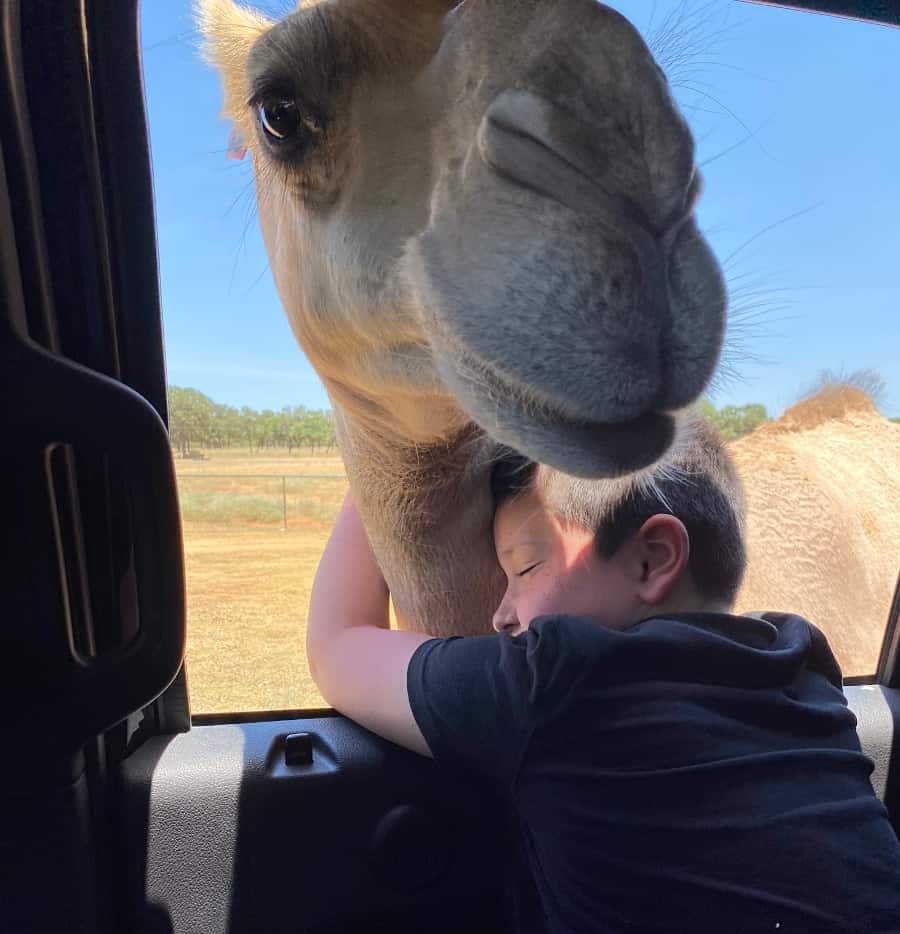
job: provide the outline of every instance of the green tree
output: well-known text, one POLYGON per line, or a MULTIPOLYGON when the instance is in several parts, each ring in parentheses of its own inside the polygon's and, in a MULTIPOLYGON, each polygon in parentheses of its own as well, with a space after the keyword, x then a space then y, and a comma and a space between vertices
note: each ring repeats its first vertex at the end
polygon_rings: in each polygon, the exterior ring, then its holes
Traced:
POLYGON ((306 437, 312 453, 321 448, 329 450, 333 449, 336 443, 334 417, 330 411, 316 410, 308 413, 306 419, 306 437))
POLYGON ((214 403, 211 411, 208 436, 205 443, 210 447, 219 448, 226 447, 239 442, 240 436, 240 416, 236 409, 225 405, 214 403))
POLYGON ((285 406, 282 411, 282 416, 284 420, 283 433, 283 441, 290 455, 295 447, 300 447, 309 441, 306 436, 305 421, 309 411, 303 406, 285 406))
POLYGON ((230 407, 226 407, 222 420, 226 446, 233 447, 240 445, 243 440, 243 427, 241 414, 236 408, 230 407))
POLYGON ((719 410, 707 399, 703 399, 697 404, 697 408, 701 415, 709 421, 725 441, 734 440, 750 433, 769 420, 766 408, 760 404, 747 404, 740 406, 728 405, 719 410))
POLYGON ((295 448, 308 447, 313 453, 323 448, 331 452, 336 446, 336 432, 334 416, 330 410, 310 410, 303 406, 284 406, 279 413, 268 409, 261 412, 246 406, 240 409, 216 403, 195 389, 172 386, 168 388, 169 400, 170 435, 173 444, 183 456, 189 456, 192 446, 223 447, 246 445, 251 452, 274 446, 286 447, 290 454, 295 448))
POLYGON ((708 421, 714 423, 717 413, 715 406, 707 399, 705 397, 695 404, 697 411, 708 421))
POLYGON ((241 437, 243 441, 252 453, 256 442, 256 422, 259 416, 257 412, 249 407, 245 406, 240 409, 241 433, 241 437))
POLYGON ((190 454, 191 446, 205 444, 210 434, 211 422, 214 404, 208 397, 194 389, 173 386, 168 389, 169 432, 171 441, 184 458, 190 454))
POLYGON ((276 445, 278 440, 278 430, 279 426, 278 417, 274 411, 267 409, 261 412, 256 419, 256 437, 257 449, 271 447, 276 445))
POLYGON ((741 406, 726 406, 719 410, 714 421, 723 440, 727 441, 734 440, 750 433, 769 420, 767 412, 764 406, 760 404, 749 404, 741 406))

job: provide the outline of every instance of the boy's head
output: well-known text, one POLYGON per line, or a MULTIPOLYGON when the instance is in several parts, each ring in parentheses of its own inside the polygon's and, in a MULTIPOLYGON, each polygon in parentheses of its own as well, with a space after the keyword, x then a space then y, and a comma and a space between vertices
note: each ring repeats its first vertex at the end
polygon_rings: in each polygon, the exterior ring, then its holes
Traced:
POLYGON ((525 630, 536 616, 556 614, 587 616, 613 628, 624 628, 644 618, 669 612, 730 609, 746 566, 743 533, 743 495, 731 461, 714 431, 698 417, 666 460, 637 475, 619 479, 587 480, 572 478, 512 453, 502 456, 493 468, 492 489, 495 505, 494 538, 499 560, 507 576, 508 588, 493 620, 496 630, 514 635, 525 630))

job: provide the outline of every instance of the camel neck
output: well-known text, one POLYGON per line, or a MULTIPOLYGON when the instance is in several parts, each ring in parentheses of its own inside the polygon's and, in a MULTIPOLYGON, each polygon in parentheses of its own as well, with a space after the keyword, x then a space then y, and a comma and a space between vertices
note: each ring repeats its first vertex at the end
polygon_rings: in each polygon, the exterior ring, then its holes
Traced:
POLYGON ((490 469, 494 445, 473 425, 443 444, 426 446, 400 445, 362 434, 340 419, 342 452, 353 495, 394 601, 397 614, 406 628, 434 633, 441 636, 490 632, 492 615, 502 593, 503 576, 495 557, 491 531, 490 469))

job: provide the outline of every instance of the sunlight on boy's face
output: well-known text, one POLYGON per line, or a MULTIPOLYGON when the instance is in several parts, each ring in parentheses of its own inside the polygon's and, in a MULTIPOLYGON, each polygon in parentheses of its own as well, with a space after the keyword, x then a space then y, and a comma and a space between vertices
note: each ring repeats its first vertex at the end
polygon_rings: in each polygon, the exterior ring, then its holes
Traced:
POLYGON ((498 507, 494 522, 494 540, 498 559, 507 577, 507 590, 493 618, 494 629, 511 636, 524 632, 536 617, 547 615, 569 615, 593 618, 606 625, 619 628, 629 625, 634 604, 633 588, 629 589, 625 563, 614 558, 607 560, 601 558, 594 547, 594 533, 577 524, 565 522, 545 507, 536 493, 531 491, 498 507))

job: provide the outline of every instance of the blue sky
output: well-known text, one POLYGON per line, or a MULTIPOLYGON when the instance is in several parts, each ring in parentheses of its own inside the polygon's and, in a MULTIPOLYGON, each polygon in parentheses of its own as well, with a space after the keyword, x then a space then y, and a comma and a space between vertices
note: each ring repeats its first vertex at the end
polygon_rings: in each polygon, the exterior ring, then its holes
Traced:
MULTIPOLYGON (((794 402, 821 370, 878 369, 887 383, 882 412, 900 416, 900 172, 900 122, 895 117, 900 76, 900 30, 724 0, 618 0, 612 4, 648 36, 678 10, 688 60, 669 72, 694 131, 707 186, 699 210, 700 222, 732 283, 733 330, 727 378, 720 379, 712 397, 717 405, 762 402, 774 416, 794 402)), ((251 163, 225 160, 229 126, 218 119, 220 96, 217 78, 198 58, 189 0, 146 0, 142 5, 142 43, 154 176, 168 376, 170 383, 198 388, 220 403, 277 409, 285 405, 328 406, 328 399, 290 332, 276 294, 255 218, 251 163)), ((290 4, 266 0, 255 5, 269 12, 284 11, 290 4)))

